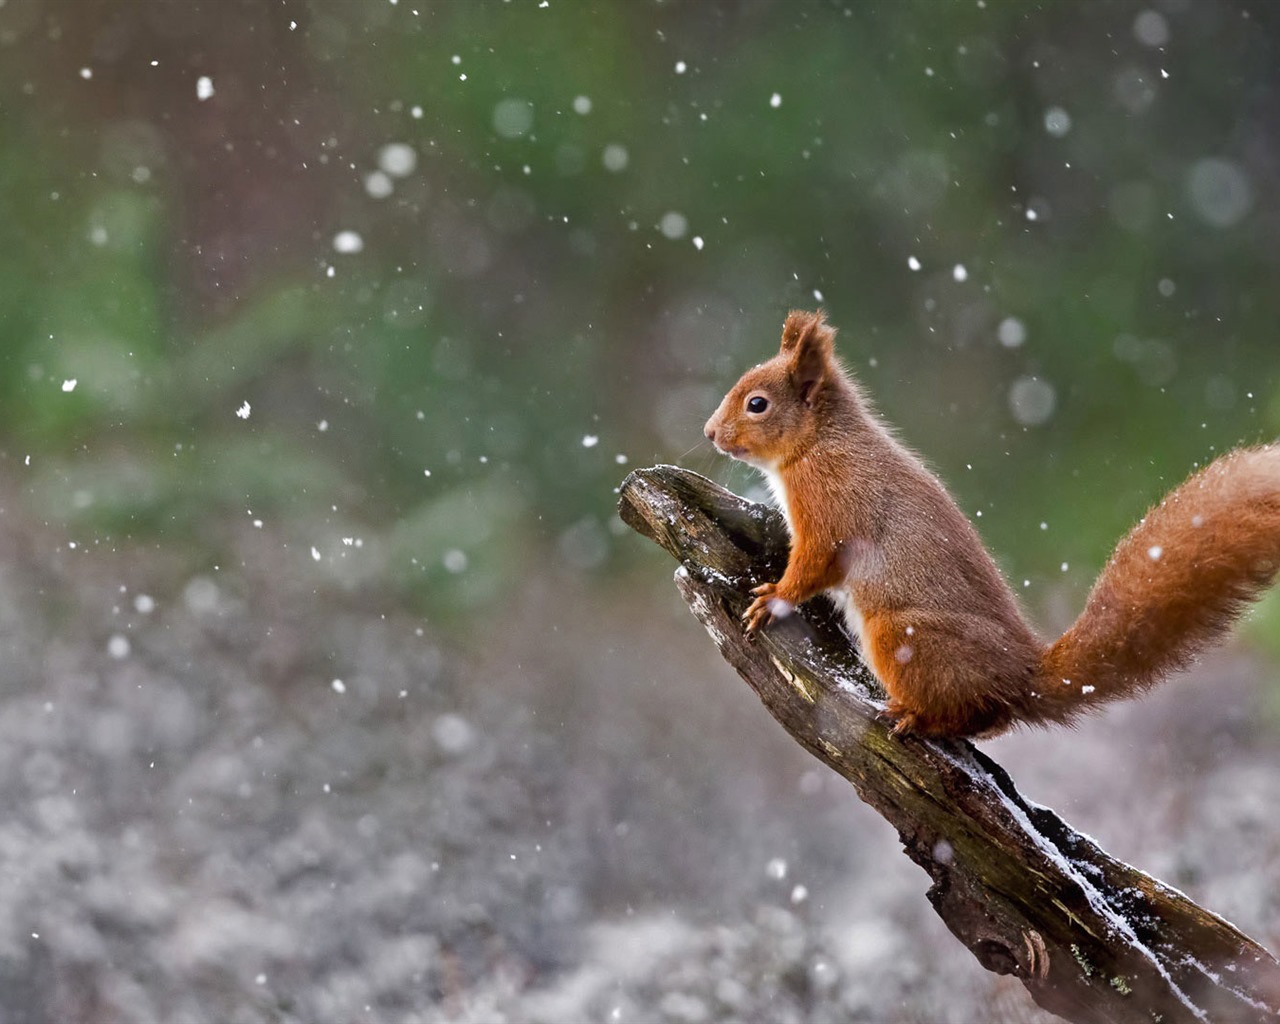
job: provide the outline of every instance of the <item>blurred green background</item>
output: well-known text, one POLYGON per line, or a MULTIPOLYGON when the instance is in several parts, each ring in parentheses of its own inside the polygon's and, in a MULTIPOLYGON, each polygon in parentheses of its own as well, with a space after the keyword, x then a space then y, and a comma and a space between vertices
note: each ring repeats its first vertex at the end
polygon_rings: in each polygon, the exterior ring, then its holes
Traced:
MULTIPOLYGON (((615 489, 631 467, 675 461, 763 498, 756 476, 710 450, 701 425, 743 369, 773 353, 788 308, 824 306, 839 329, 839 350, 888 418, 950 485, 1045 631, 1067 625, 1113 544, 1149 503, 1213 454, 1280 433, 1280 6, 1232 0, 736 0, 0 0, 0 723, 0 1009, 11 1020, 1041 1020, 1016 981, 986 975, 927 910, 924 877, 898 853, 892 831, 785 737, 722 663, 670 587, 671 561, 617 522, 615 489)), ((1243 648, 1074 732, 1013 737, 994 746, 1019 783, 1107 843, 1274 946, 1280 913, 1272 672, 1243 648)), ((1280 655, 1280 602, 1271 597, 1246 627, 1253 649, 1280 655)))
POLYGON ((741 368, 771 352, 786 308, 823 304, 841 330, 842 353, 908 440, 944 475, 1036 608, 1065 583, 1073 605, 1112 543, 1148 501, 1214 451, 1277 432, 1276 274, 1275 17, 1270 7, 1218 3, 709 3, 220 3, 9 0, 0 11, 0 206, 7 239, 0 256, 4 455, 32 509, 93 544, 191 543, 216 559, 220 521, 266 516, 327 558, 340 519, 383 533, 391 549, 378 571, 434 613, 484 609, 549 560, 570 562, 591 584, 634 571, 612 520, 612 489, 630 465, 678 460, 748 488, 751 480, 698 446, 700 423, 741 368))

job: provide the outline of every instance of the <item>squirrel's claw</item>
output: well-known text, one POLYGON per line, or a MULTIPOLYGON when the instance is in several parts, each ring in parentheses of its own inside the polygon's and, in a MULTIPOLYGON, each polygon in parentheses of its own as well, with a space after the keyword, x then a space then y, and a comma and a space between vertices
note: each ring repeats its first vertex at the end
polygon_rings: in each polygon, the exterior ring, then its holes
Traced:
POLYGON ((890 726, 890 736, 901 738, 916 735, 917 715, 895 699, 891 698, 884 709, 880 711, 876 717, 890 726))
POLYGON ((749 635, 753 635, 766 626, 773 620, 773 614, 768 605, 769 599, 765 597, 759 597, 754 600, 742 617, 745 624, 746 631, 749 635))
POLYGON ((743 614, 742 618, 748 635, 753 635, 766 626, 773 620, 774 616, 771 606, 771 602, 776 590, 776 584, 766 583, 754 588, 750 591, 754 599, 743 614))

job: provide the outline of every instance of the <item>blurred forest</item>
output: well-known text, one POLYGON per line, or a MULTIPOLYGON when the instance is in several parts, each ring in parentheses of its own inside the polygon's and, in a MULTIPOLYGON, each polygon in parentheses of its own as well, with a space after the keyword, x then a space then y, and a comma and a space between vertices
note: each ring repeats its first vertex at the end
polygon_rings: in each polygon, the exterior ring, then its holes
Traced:
MULTIPOLYGON (((1111 546, 1149 503, 1213 453, 1280 433, 1280 7, 1238 0, 801 0, 457 0, 0 0, 0 624, 7 655, 0 691, 0 1011, 5 1020, 1045 1020, 1016 983, 986 975, 924 904, 927 878, 898 854, 889 829, 789 741, 720 661, 669 585, 672 566, 617 522, 615 487, 634 465, 678 461, 759 498, 760 482, 702 442, 701 424, 742 369, 772 353, 787 308, 825 306, 845 359, 907 441, 950 483, 1047 631, 1068 624, 1111 546)), ((1143 703, 1118 709, 1078 731, 1013 737, 990 745, 1028 792, 1274 948, 1280 947, 1279 599, 1257 610, 1237 643, 1143 703)))

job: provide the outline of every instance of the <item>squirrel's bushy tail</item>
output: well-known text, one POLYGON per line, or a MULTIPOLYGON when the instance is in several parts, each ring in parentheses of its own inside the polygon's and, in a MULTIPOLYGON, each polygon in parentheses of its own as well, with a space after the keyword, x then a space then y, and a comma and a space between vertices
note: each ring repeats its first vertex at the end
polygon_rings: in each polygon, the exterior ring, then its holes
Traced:
POLYGON ((1222 636, 1245 607, 1270 585, 1280 568, 1280 443, 1232 451, 1198 472, 1164 498, 1122 540, 1088 596, 1085 608, 1073 626, 1045 652, 1026 713, 1028 720, 1065 721, 1098 703, 1132 696, 1159 682, 1164 675, 1189 663, 1199 651, 1222 636))

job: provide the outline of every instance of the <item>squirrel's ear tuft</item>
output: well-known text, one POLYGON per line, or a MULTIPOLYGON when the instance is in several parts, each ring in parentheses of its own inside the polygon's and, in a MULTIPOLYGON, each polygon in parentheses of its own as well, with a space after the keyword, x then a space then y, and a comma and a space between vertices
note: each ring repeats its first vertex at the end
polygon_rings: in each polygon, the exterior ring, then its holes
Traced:
POLYGON ((812 348, 826 355, 833 353, 835 329, 826 322, 825 311, 820 309, 814 312, 794 310, 789 313, 784 324, 780 351, 785 354, 796 353, 804 348, 812 348))
POLYGON ((826 323, 824 310, 809 312, 796 310, 789 313, 784 325, 781 348, 781 353, 789 355, 790 372, 804 401, 809 404, 814 389, 827 375, 831 367, 833 356, 835 329, 826 323))

